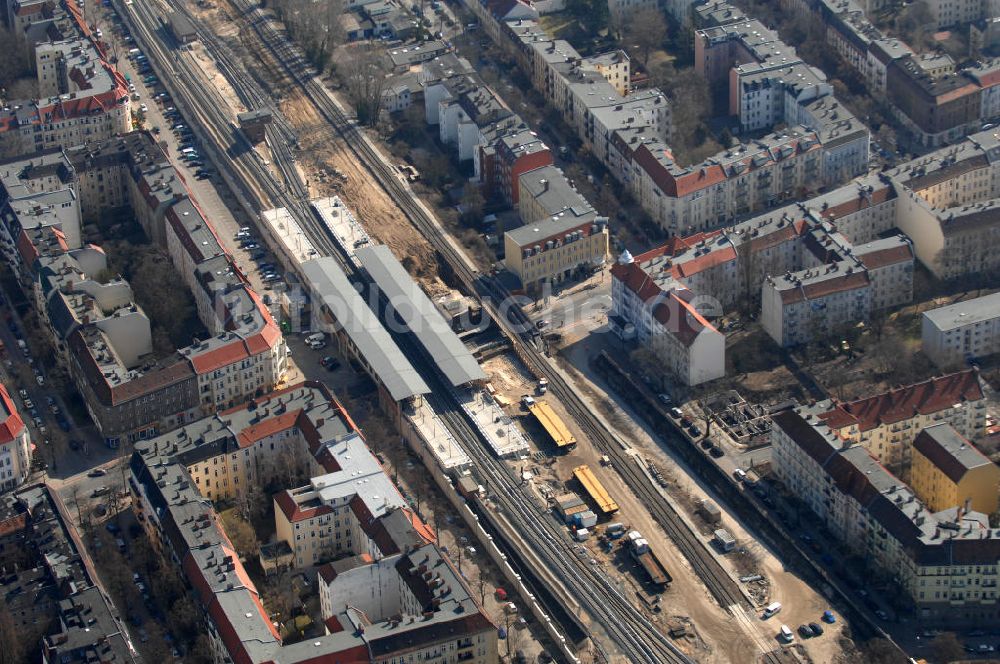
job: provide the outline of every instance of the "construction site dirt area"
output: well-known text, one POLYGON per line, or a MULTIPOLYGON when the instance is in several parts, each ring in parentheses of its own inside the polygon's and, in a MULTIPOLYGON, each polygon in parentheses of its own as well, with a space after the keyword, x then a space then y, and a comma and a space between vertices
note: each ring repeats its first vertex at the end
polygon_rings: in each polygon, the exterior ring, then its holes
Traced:
MULTIPOLYGON (((513 467, 529 474, 541 501, 572 486, 573 468, 586 463, 620 507, 613 519, 641 532, 674 579, 662 593, 657 611, 648 601, 651 593, 635 562, 617 546, 605 553, 594 537, 582 544, 594 561, 615 578, 623 593, 666 633, 672 624, 683 624, 689 636, 681 637, 677 644, 698 662, 749 662, 779 646, 775 636, 780 623, 815 622, 829 605, 793 572, 784 569, 777 554, 759 545, 756 559, 761 573, 770 580, 770 599, 779 599, 787 607, 780 620, 761 621, 758 614, 740 607, 720 607, 686 559, 614 469, 602 464, 602 455, 553 396, 534 395, 548 402, 580 444, 560 456, 528 412, 521 408, 521 395, 534 394, 538 383, 515 355, 508 353, 482 363, 497 393, 507 401, 506 410, 530 435, 530 440, 543 442, 528 459, 513 461, 513 467)), ((225 2, 195 11, 212 30, 224 37, 246 66, 272 90, 279 110, 297 131, 296 158, 312 197, 339 195, 376 241, 384 242, 422 284, 433 292, 443 291, 436 252, 376 181, 337 132, 254 39, 253 30, 239 30, 237 13, 225 2)), ((586 359, 562 370, 579 388, 599 418, 605 419, 635 451, 638 464, 654 458, 672 476, 671 488, 684 496, 704 496, 707 490, 673 459, 615 396, 607 394, 586 368, 586 359)), ((425 473, 404 453, 395 452, 391 463, 408 495, 423 503, 417 507, 441 533, 441 542, 453 553, 469 550, 450 504, 429 483, 425 473)), ((836 642, 840 621, 822 637, 802 643, 812 662, 833 662, 840 650, 836 642)), ((567 325, 564 352, 586 352, 589 331, 602 322, 596 317, 575 329, 567 325)), ((724 523, 742 543, 752 541, 752 536, 726 511, 724 523)), ((509 621, 509 612, 494 598, 487 606, 500 625, 509 621)), ((694 519, 683 498, 667 497, 690 523, 694 519)), ((735 576, 734 563, 724 562, 735 576)))
MULTIPOLYGON (((644 424, 638 414, 631 411, 621 395, 614 394, 595 371, 590 370, 589 358, 603 347, 603 336, 567 344, 560 352, 557 364, 566 376, 576 384, 585 400, 607 421, 612 430, 635 449, 638 457, 655 463, 667 480, 668 488, 664 493, 684 517, 708 543, 715 528, 725 528, 734 536, 744 555, 720 554, 712 547, 718 559, 734 578, 755 573, 765 577, 765 593, 746 592, 755 597, 758 613, 737 610, 723 612, 692 571, 687 574, 676 575, 670 589, 684 589, 681 595, 695 624, 711 637, 709 643, 735 628, 732 644, 720 638, 720 650, 734 657, 750 640, 762 653, 779 647, 775 637, 781 624, 787 624, 794 629, 799 625, 820 621, 823 611, 833 608, 829 599, 805 582, 797 572, 785 567, 780 552, 764 546, 724 504, 720 504, 721 523, 709 528, 696 513, 699 502, 705 499, 717 502, 715 496, 684 464, 679 462, 644 424), (760 620, 759 609, 770 600, 783 603, 782 615, 769 621, 760 620), (693 597, 703 597, 704 601, 692 602, 693 597)), ((689 568, 687 561, 653 521, 644 505, 633 497, 615 473, 604 473, 600 479, 619 502, 623 521, 634 518, 630 525, 648 537, 654 549, 662 552, 667 569, 689 568)), ((838 615, 838 622, 829 626, 822 637, 800 641, 800 649, 814 662, 834 662, 841 651, 837 641, 844 624, 838 615)), ((727 661, 747 661, 745 650, 742 656, 727 661)), ((668 607, 673 604, 665 598, 668 607)))
MULTIPOLYGON (((517 469, 530 474, 539 500, 545 503, 550 497, 569 491, 583 493, 573 480, 573 469, 584 464, 588 465, 620 508, 616 514, 603 518, 597 528, 598 532, 611 521, 620 522, 642 533, 674 579, 661 594, 657 611, 645 599, 657 594, 647 583, 640 567, 618 546, 606 553, 595 537, 583 542, 590 557, 616 577, 622 592, 655 624, 666 633, 677 622, 683 623, 688 634, 676 643, 698 662, 744 662, 746 653, 755 649, 762 653, 774 649, 777 643, 768 643, 749 615, 737 616, 717 604, 681 554, 650 515, 647 508, 631 491, 613 468, 602 465, 602 454, 592 446, 559 402, 551 396, 534 395, 548 402, 580 442, 573 451, 556 455, 552 447, 542 446, 525 461, 513 462, 517 469), (748 641, 748 632, 758 639, 753 645, 748 641)), ((534 393, 535 381, 519 359, 510 352, 484 362, 483 366, 496 392, 510 402, 507 411, 531 434, 537 427, 520 404, 521 395, 534 393)), ((744 614, 743 610, 734 607, 734 612, 744 614)))
POLYGON ((425 285, 431 284, 437 279, 438 265, 435 253, 428 241, 419 233, 346 143, 297 86, 279 68, 266 50, 254 38, 252 30, 233 30, 232 26, 238 24, 230 4, 223 2, 208 8, 193 9, 201 20, 226 39, 228 45, 272 92, 278 108, 298 134, 298 145, 296 151, 297 167, 304 177, 312 197, 337 195, 346 203, 373 238, 389 246, 411 274, 425 285))

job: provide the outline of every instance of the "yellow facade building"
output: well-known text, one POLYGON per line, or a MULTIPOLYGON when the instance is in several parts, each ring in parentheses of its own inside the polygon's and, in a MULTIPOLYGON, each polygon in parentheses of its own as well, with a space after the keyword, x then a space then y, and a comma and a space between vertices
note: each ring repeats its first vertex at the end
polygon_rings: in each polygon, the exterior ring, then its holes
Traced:
POLYGON ((505 266, 519 278, 526 289, 536 288, 545 282, 556 284, 575 277, 584 276, 603 265, 608 255, 609 240, 608 219, 600 216, 575 189, 559 169, 553 166, 547 166, 520 175, 519 213, 525 225, 505 233, 505 266))
POLYGON ((916 437, 913 446, 911 473, 911 486, 919 498, 934 512, 954 507, 960 507, 987 514, 995 512, 998 508, 998 493, 1000 489, 1000 469, 964 438, 950 424, 939 424, 925 429, 916 437))

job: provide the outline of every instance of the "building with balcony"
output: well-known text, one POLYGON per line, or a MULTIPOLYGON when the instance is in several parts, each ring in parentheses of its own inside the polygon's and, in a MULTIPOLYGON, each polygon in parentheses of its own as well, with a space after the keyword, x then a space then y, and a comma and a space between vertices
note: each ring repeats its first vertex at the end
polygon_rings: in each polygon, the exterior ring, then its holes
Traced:
POLYGON ((1000 352, 1000 294, 996 293, 925 311, 922 316, 922 349, 938 366, 953 366, 975 358, 982 358, 1000 352))
POLYGON ((435 535, 405 504, 344 409, 321 383, 303 383, 189 424, 173 432, 138 444, 130 462, 130 488, 137 517, 156 547, 183 570, 204 610, 205 630, 218 661, 251 662, 384 662, 434 659, 483 664, 497 663, 497 628, 486 615, 466 583, 435 544, 435 535), (275 493, 277 536, 291 547, 297 566, 321 563, 317 580, 326 635, 295 643, 283 643, 257 590, 227 538, 209 501, 240 496, 285 482, 290 477, 312 477, 308 485, 275 493), (327 538, 342 545, 325 548, 315 543, 327 538))
POLYGON ((29 433, 6 386, 0 384, 0 492, 6 492, 24 483, 30 472, 34 446, 31 441, 29 433))
POLYGON ((840 437, 849 437, 859 442, 884 465, 901 477, 907 477, 911 466, 913 442, 920 431, 940 423, 947 423, 960 435, 968 439, 976 439, 984 433, 986 428, 986 400, 978 373, 972 369, 933 378, 868 397, 847 402, 836 402, 832 409, 819 415, 840 437))
POLYGON ((912 489, 931 511, 938 511, 957 506, 989 515, 997 511, 1000 492, 1000 469, 970 442, 959 434, 950 424, 942 423, 922 429, 914 441, 910 474, 912 489))
POLYGON ((609 238, 608 219, 600 216, 583 196, 577 192, 559 168, 547 166, 524 173, 520 177, 519 212, 524 225, 516 229, 505 232, 505 264, 508 270, 516 275, 526 289, 537 289, 544 283, 557 284, 576 276, 585 275, 601 267, 607 259, 609 238))
POLYGON ((882 464, 848 432, 831 428, 823 415, 832 405, 824 402, 809 406, 800 406, 774 414, 772 433, 772 466, 779 480, 813 512, 818 523, 829 530, 850 552, 866 561, 868 578, 883 578, 894 582, 913 606, 919 619, 937 627, 946 626, 985 627, 1000 618, 997 584, 1000 567, 1000 533, 990 527, 987 515, 958 504, 938 511, 925 504, 917 494, 882 464))

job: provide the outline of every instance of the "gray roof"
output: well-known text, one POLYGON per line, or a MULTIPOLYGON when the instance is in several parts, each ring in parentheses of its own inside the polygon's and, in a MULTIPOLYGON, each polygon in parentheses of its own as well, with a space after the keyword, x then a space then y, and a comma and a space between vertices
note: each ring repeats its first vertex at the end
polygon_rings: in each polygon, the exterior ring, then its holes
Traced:
POLYGON ((396 401, 430 392, 429 388, 391 338, 377 317, 354 288, 333 257, 321 257, 302 263, 302 273, 310 284, 314 306, 318 306, 317 295, 322 299, 321 303, 331 311, 339 324, 350 338, 357 351, 396 401))
POLYGON ((388 299, 393 309, 404 321, 452 385, 457 386, 478 380, 484 380, 486 376, 479 364, 454 332, 422 290, 412 279, 386 245, 358 248, 356 256, 373 280, 388 299))
POLYGON ((930 310, 924 312, 923 316, 941 331, 955 329, 1000 317, 1000 292, 930 310))

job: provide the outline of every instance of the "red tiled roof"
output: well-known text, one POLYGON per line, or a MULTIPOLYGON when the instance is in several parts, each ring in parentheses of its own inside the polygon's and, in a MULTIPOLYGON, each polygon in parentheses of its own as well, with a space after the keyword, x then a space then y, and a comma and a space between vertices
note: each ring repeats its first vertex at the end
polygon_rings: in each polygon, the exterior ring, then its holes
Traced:
POLYGON ((680 263, 676 268, 678 274, 682 277, 689 277, 729 261, 736 259, 737 255, 735 249, 731 246, 727 246, 726 248, 709 252, 691 260, 680 263))
POLYGON ((830 206, 819 212, 824 219, 834 220, 855 213, 862 209, 883 203, 887 201, 891 198, 895 197, 895 190, 890 186, 887 185, 883 187, 875 190, 866 196, 859 193, 855 198, 835 206, 830 206))
POLYGON ((897 246, 881 250, 857 255, 867 269, 877 269, 882 267, 912 260, 913 254, 909 244, 902 244, 897 246))
POLYGON ((0 384, 0 399, 5 413, 0 413, 0 415, 7 414, 4 420, 0 425, 0 444, 5 443, 9 443, 22 434, 24 430, 24 424, 17 411, 13 401, 4 385, 0 384))
POLYGON ((955 100, 970 94, 979 93, 980 87, 976 84, 971 82, 968 84, 963 86, 946 92, 937 96, 936 103, 939 105, 955 100))
POLYGON ((242 339, 236 338, 228 343, 224 344, 213 350, 193 357, 190 360, 195 372, 202 375, 235 363, 250 356, 242 339))
POLYGON ((858 424, 857 419, 838 404, 834 409, 818 416, 832 429, 839 429, 858 424))
POLYGON ((299 522, 332 513, 334 509, 328 505, 320 505, 314 508, 302 509, 294 499, 289 491, 285 490, 276 494, 274 499, 280 508, 286 519, 291 523, 299 522))
POLYGON ((831 415, 827 421, 833 428, 836 424, 847 426, 856 422, 861 431, 867 431, 881 425, 890 424, 914 417, 918 414, 933 414, 963 402, 978 401, 984 397, 976 370, 969 369, 889 391, 875 396, 842 404, 841 408, 853 420, 849 422, 842 414, 831 415))
POLYGON ((1000 68, 995 68, 987 73, 978 77, 980 87, 985 88, 1000 84, 1000 68))
POLYGON ((850 274, 843 274, 799 287, 785 290, 781 292, 783 305, 821 298, 831 294, 865 287, 871 282, 867 272, 854 272, 850 274))
POLYGON ((611 270, 612 277, 621 281, 625 287, 632 291, 642 300, 646 301, 661 294, 662 290, 658 284, 641 268, 637 262, 626 264, 615 263, 611 270))
POLYGON ((653 316, 672 334, 676 337, 686 346, 690 346, 704 330, 714 331, 715 329, 704 317, 695 310, 685 298, 689 298, 693 296, 690 291, 672 291, 668 299, 663 303, 657 305, 653 312, 653 316))
POLYGON ((247 447, 278 432, 287 430, 293 427, 303 410, 299 409, 283 413, 277 416, 269 418, 241 430, 237 436, 240 448, 247 447))
POLYGON ((697 191, 707 188, 724 181, 727 179, 724 169, 718 165, 711 165, 692 172, 675 179, 673 189, 672 195, 680 198, 697 191))

